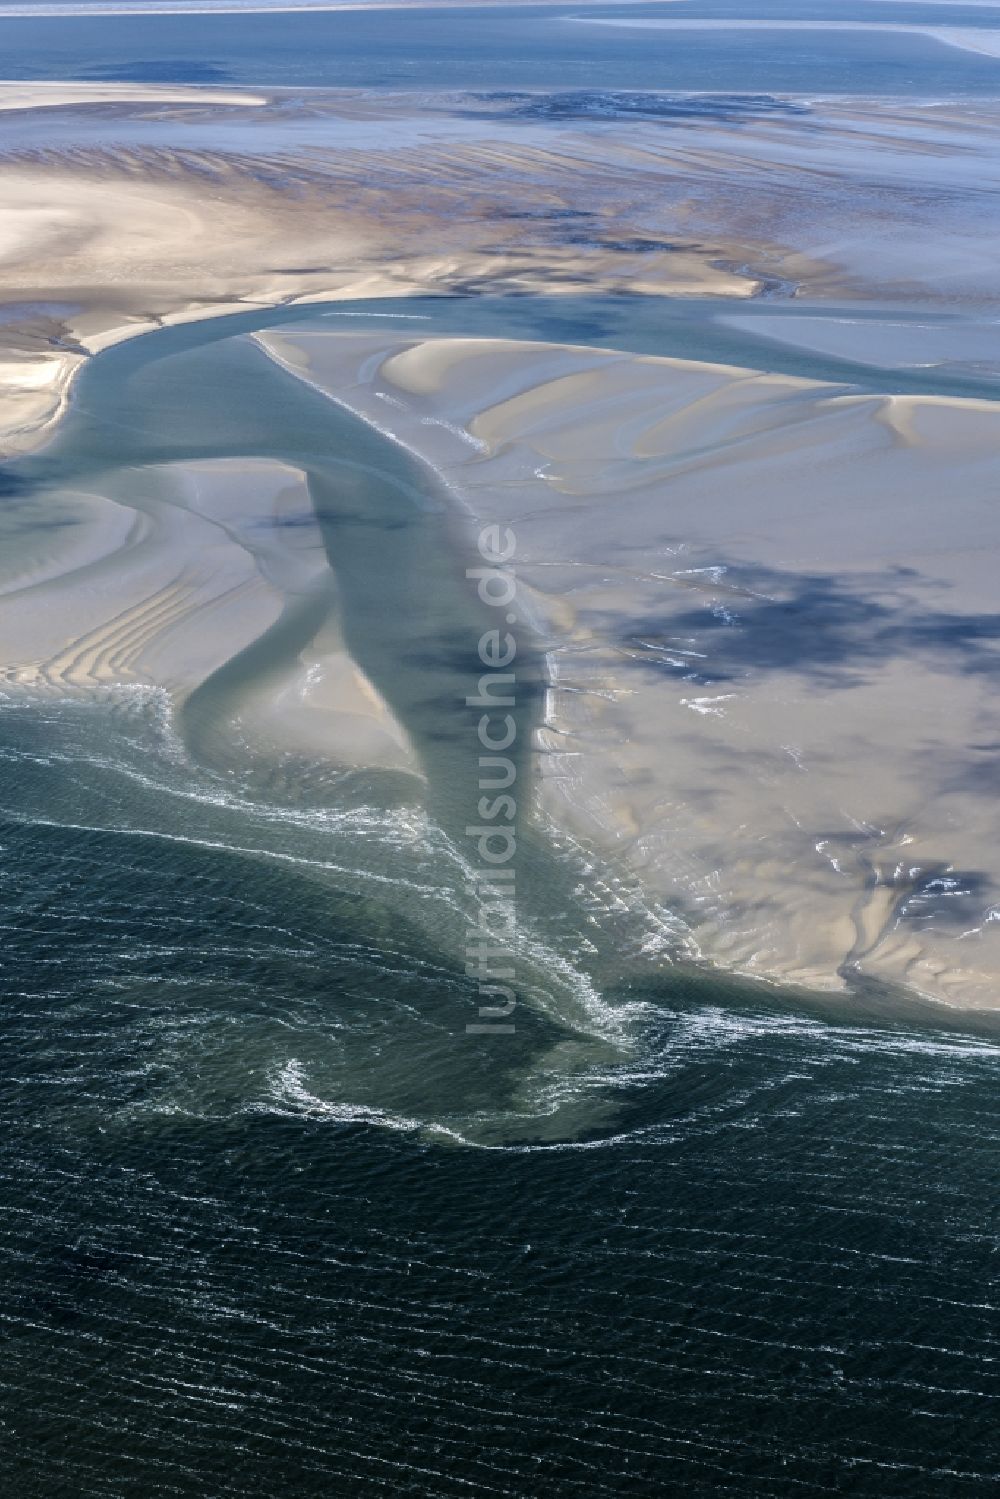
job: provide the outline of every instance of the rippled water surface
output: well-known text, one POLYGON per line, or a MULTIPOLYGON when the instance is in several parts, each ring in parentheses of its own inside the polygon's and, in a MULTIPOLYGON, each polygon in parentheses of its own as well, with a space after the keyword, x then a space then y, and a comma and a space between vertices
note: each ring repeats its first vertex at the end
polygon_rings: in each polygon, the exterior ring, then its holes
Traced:
MULTIPOLYGON (((353 647, 409 729, 428 769, 429 803, 418 807, 387 779, 347 780, 255 763, 250 747, 225 736, 226 683, 179 724, 155 691, 110 692, 104 702, 0 700, 0 884, 4 1028, 2 1171, 6 1492, 19 1496, 410 1495, 756 1495, 977 1496, 996 1490, 994 1327, 997 1030, 873 991, 836 999, 776 994, 638 960, 658 921, 613 872, 526 828, 523 987, 515 1037, 469 1037, 463 1028, 476 1002, 460 953, 470 900, 458 840, 461 776, 450 638, 477 620, 447 568, 416 598, 407 589, 408 566, 433 569, 446 554, 432 476, 275 368, 237 333, 246 319, 154 334, 93 361, 58 441, 10 475, 15 494, 74 479, 121 485, 154 460, 251 452, 305 463, 343 593, 353 647), (420 684, 392 642, 422 643, 420 684), (378 573, 392 607, 375 610, 364 584, 378 573)), ((630 302, 559 307, 421 307, 432 326, 536 332, 683 353, 686 323, 645 324, 630 302)))
POLYGON ((381 9, 268 15, 234 9, 232 14, 162 15, 151 2, 149 15, 86 15, 88 10, 112 9, 116 0, 85 0, 54 22, 30 14, 29 4, 0 0, 5 78, 106 79, 405 89, 561 88, 714 90, 939 97, 996 96, 1000 91, 1000 58, 935 40, 928 28, 991 30, 996 13, 981 4, 903 3, 899 0, 763 0, 750 7, 742 0, 677 0, 667 3, 405 8, 389 16, 381 9), (834 30, 733 30, 725 22, 749 18, 781 23, 833 21, 834 30), (647 23, 652 20, 708 22, 706 29, 663 31, 591 24, 596 19, 647 23), (7 8, 27 13, 4 17, 7 8))

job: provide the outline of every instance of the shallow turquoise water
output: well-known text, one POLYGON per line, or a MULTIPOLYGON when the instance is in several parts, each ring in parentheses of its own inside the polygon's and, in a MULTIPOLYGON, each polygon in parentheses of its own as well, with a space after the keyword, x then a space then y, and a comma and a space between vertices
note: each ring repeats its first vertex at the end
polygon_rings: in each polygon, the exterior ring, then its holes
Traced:
MULTIPOLYGON (((995 1488, 996 1372, 990 1356, 996 1153, 997 1029, 869 990, 845 1000, 776 994, 677 969, 656 975, 633 958, 646 913, 615 917, 574 851, 528 840, 523 868, 531 934, 515 1037, 468 1037, 463 1026, 476 1000, 460 961, 466 898, 452 834, 464 793, 458 733, 465 662, 447 647, 477 620, 447 565, 434 477, 277 371, 239 338, 246 317, 149 335, 92 362, 57 442, 7 475, 10 507, 65 479, 139 483, 148 461, 251 451, 306 460, 346 600, 346 627, 430 765, 434 829, 415 838, 405 789, 383 777, 336 779, 318 767, 261 765, 225 724, 238 682, 218 682, 190 723, 170 724, 155 696, 119 695, 104 704, 0 701, 0 910, 4 927, 3 1214, 5 1490, 18 1496, 377 1495, 753 1495, 978 1496, 995 1488), (408 593, 408 565, 442 569, 432 590, 408 593), (419 646, 419 680, 399 652, 419 646), (372 604, 376 576, 392 607, 372 604)), ((683 308, 654 323, 630 300, 545 304, 404 304, 436 328, 528 332, 679 352, 697 335, 683 308)))

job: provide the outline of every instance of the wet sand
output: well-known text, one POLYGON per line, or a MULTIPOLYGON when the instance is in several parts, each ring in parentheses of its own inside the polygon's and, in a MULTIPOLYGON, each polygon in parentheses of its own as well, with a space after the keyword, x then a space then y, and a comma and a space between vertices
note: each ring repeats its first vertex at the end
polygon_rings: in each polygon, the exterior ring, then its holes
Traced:
POLYGON ((111 342, 161 325, 254 306, 412 293, 579 293, 864 299, 932 307, 984 307, 996 299, 996 106, 736 98, 527 93, 447 96, 312 90, 205 90, 122 84, 0 84, 6 138, 0 156, 0 443, 8 454, 36 447, 63 407, 73 374, 90 354, 111 342))
POLYGON ((277 761, 285 754, 320 757, 332 764, 420 772, 405 734, 345 649, 334 618, 333 581, 304 474, 279 462, 243 459, 161 465, 100 478, 94 493, 67 491, 7 502, 0 599, 4 661, 0 676, 8 693, 56 699, 134 685, 163 688, 178 711, 199 687, 257 643, 304 617, 304 642, 281 671, 265 656, 226 699, 231 731, 277 761))
MULTIPOLYGON (((459 528, 490 519, 516 527, 523 601, 547 658, 547 698, 533 762, 541 824, 613 856, 686 925, 689 948, 742 974, 836 989, 857 973, 895 980, 951 1005, 996 1006, 1000 960, 996 715, 988 689, 998 662, 991 476, 1000 429, 1000 407, 987 401, 860 394, 767 371, 513 341, 283 332, 258 339, 269 356, 423 458, 445 478, 459 528)), ((12 143, 0 157, 1 273, 8 301, 0 326, 0 423, 8 456, 38 446, 64 407, 73 377, 94 352, 148 329, 232 310, 413 293, 605 292, 792 297, 807 306, 838 295, 973 316, 997 294, 993 240, 996 115, 987 108, 725 102, 618 104, 604 96, 519 95, 502 100, 234 93, 100 86, 100 96, 6 85, 12 143)), ((40 535, 28 508, 19 532, 15 504, 0 607, 6 687, 41 696, 142 683, 189 704, 208 680, 230 671, 239 730, 268 756, 320 754, 340 765, 422 774, 408 735, 345 645, 303 468, 257 457, 158 466, 48 498, 61 523, 40 535), (279 670, 234 667, 275 630, 284 642, 279 670)), ((871 335, 832 334, 776 318, 769 336, 871 360, 871 335)), ((954 359, 953 344, 937 339, 934 358, 954 359)))
POLYGON ((1000 868, 996 796, 998 716, 990 685, 1000 665, 1000 620, 995 612, 992 467, 1000 433, 1000 406, 948 398, 848 395, 822 384, 748 370, 497 340, 400 340, 282 330, 258 339, 277 359, 433 462, 477 520, 514 528, 521 597, 548 646, 546 719, 536 747, 540 816, 630 864, 656 899, 683 912, 701 954, 742 974, 836 989, 855 972, 902 982, 930 997, 965 1006, 995 1006, 1000 974, 1000 868))

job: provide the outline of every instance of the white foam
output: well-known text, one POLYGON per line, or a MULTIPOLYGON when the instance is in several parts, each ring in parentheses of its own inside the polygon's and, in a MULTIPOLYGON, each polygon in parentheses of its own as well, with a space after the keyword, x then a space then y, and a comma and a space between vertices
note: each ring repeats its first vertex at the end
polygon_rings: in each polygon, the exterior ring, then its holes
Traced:
MULTIPOLYGON (((341 1124, 365 1124, 395 1132, 443 1138, 466 1148, 502 1153, 529 1154, 547 1151, 593 1150, 609 1148, 662 1128, 656 1124, 584 1141, 560 1141, 510 1144, 492 1143, 473 1139, 452 1126, 436 1120, 421 1120, 368 1105, 322 1099, 307 1086, 304 1064, 293 1058, 275 1071, 270 1082, 268 1103, 252 1106, 250 1112, 289 1113, 296 1116, 322 1119, 341 1124)), ((487 1121, 495 1125, 507 1118, 521 1122, 536 1115, 532 1114, 500 1114, 487 1121)), ((558 1089, 559 1098, 553 1094, 549 1100, 549 1107, 540 1109, 541 1114, 554 1114, 565 1089, 558 1089)), ((608 1079, 591 1079, 595 1085, 608 1079)))
POLYGON ((730 693, 722 694, 713 697, 685 698, 680 699, 680 704, 701 715, 724 717, 726 712, 716 705, 732 700, 738 695, 730 693))

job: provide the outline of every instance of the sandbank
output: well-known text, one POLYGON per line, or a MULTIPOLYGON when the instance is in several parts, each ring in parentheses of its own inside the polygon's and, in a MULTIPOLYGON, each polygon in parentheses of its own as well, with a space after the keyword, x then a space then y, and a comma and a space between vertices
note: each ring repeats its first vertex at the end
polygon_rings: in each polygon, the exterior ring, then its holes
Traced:
MULTIPOLYGON (((262 106, 267 102, 267 96, 248 89, 231 90, 215 87, 119 83, 115 82, 0 80, 0 112, 97 105, 194 103, 210 107, 226 105, 262 106)), ((0 17, 12 13, 5 6, 0 12, 0 17)))
POLYGON ((1000 663, 992 516, 1000 405, 942 398, 847 395, 824 384, 740 369, 587 350, 478 339, 419 340, 284 330, 257 338, 277 359, 434 462, 477 520, 509 524, 517 534, 517 575, 524 611, 537 622, 548 652, 548 693, 536 754, 539 817, 630 864, 654 898, 683 912, 702 955, 741 974, 835 989, 858 973, 902 983, 951 1005, 996 1007, 1000 993, 1000 825, 996 797, 1000 716, 990 688, 1000 663))
MULTIPOLYGON (((759 371, 512 341, 282 333, 260 339, 271 355, 428 459, 446 478, 462 515, 515 526, 523 603, 548 651, 548 699, 535 753, 538 819, 627 863, 657 900, 681 912, 702 955, 746 975, 833 987, 857 973, 892 979, 954 1005, 996 1006, 1000 960, 996 716, 986 689, 998 664, 994 549, 989 539, 1000 409, 986 402, 862 395, 759 371)), ((151 328, 237 309, 420 292, 617 292, 714 296, 850 297, 975 312, 996 299, 997 107, 715 101, 619 100, 602 95, 407 100, 344 93, 180 98, 154 91, 10 109, 11 145, 1 156, 0 440, 7 455, 38 445, 64 405, 74 372, 96 350, 151 328), (67 118, 87 124, 78 143, 64 133, 67 118)), ((7 692, 90 693, 133 683, 162 687, 179 704, 207 701, 230 742, 419 774, 406 734, 342 650, 333 580, 309 522, 302 474, 277 464, 225 460, 145 469, 141 480, 52 500, 73 520, 41 541, 11 538, 0 597, 7 692), (267 654, 268 635, 300 607, 317 610, 311 646, 277 662, 267 654), (301 511, 305 556, 276 534, 263 552, 256 523, 289 502, 301 511), (260 673, 213 699, 203 689, 240 653, 261 646, 260 673)))
POLYGON ((338 625, 336 591, 303 474, 285 464, 258 458, 160 464, 103 478, 99 492, 30 493, 7 500, 0 523, 5 539, 0 570, 0 676, 5 692, 45 699, 142 686, 164 689, 178 710, 201 689, 215 742, 229 759, 263 751, 278 757, 296 755, 347 768, 374 767, 421 775, 406 734, 344 648, 338 625), (282 652, 268 648, 268 632, 297 610, 309 610, 311 622, 306 648, 282 652), (260 665, 233 689, 220 689, 217 702, 204 690, 221 668, 259 643, 260 665))
POLYGON ((506 97, 372 95, 349 91, 229 90, 137 85, 0 83, 0 104, 11 124, 0 159, 0 451, 11 453, 37 446, 61 411, 75 371, 92 351, 150 328, 249 307, 409 293, 614 293, 741 298, 765 293, 799 298, 865 298, 933 307, 980 307, 996 300, 997 105, 923 107, 906 102, 752 100, 526 92, 506 97), (918 167, 923 190, 911 192, 918 167))

